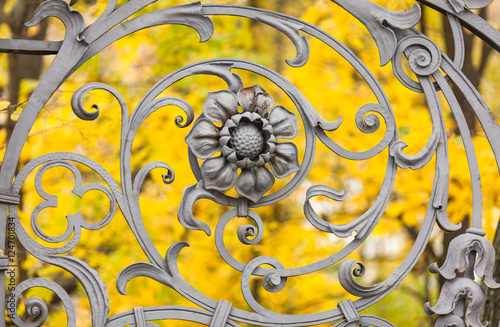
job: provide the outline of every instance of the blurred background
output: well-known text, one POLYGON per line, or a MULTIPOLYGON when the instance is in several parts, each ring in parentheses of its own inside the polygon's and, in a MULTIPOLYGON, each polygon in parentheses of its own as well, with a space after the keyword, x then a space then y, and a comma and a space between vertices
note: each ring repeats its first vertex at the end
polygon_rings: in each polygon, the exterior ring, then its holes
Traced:
MULTIPOLYGON (((381 140, 385 132, 385 123, 374 134, 364 134, 356 128, 354 116, 360 106, 377 100, 368 85, 346 60, 320 41, 307 36, 311 49, 309 62, 301 68, 291 68, 284 60, 295 58, 295 48, 286 36, 265 24, 238 17, 212 16, 216 31, 210 40, 200 44, 198 34, 191 28, 179 25, 159 26, 140 31, 116 42, 93 57, 69 78, 53 96, 33 127, 22 153, 20 166, 45 153, 63 151, 79 153, 99 163, 118 181, 120 177, 120 143, 121 113, 117 101, 106 92, 92 91, 83 105, 99 104, 100 116, 94 121, 81 121, 72 111, 70 101, 77 88, 89 82, 104 82, 120 91, 131 112, 144 94, 164 76, 188 64, 211 58, 241 58, 266 66, 280 73, 295 85, 325 119, 334 120, 342 116, 342 127, 327 134, 344 148, 353 151, 367 151, 381 140)), ((261 242, 254 246, 242 245, 235 234, 240 222, 231 222, 225 232, 225 242, 232 255, 243 263, 263 255, 274 256, 288 268, 309 264, 325 258, 342 249, 352 238, 343 239, 316 229, 304 218, 303 207, 307 190, 311 185, 322 184, 346 191, 346 199, 340 203, 322 196, 311 199, 312 206, 321 217, 332 223, 348 223, 366 212, 380 192, 387 166, 388 149, 366 161, 351 161, 338 156, 318 141, 313 165, 304 183, 290 196, 272 206, 255 209, 264 222, 265 233, 261 242)), ((178 261, 181 274, 191 285, 214 300, 223 299, 242 309, 249 309, 240 291, 240 273, 225 264, 217 252, 213 239, 202 232, 186 230, 176 219, 183 189, 197 182, 189 166, 185 138, 189 130, 175 127, 175 117, 183 112, 177 107, 167 107, 153 114, 140 128, 133 145, 131 169, 134 175, 147 162, 158 160, 168 163, 177 175, 173 184, 164 185, 160 171, 153 171, 144 184, 140 199, 143 220, 151 238, 162 255, 173 242, 186 241, 191 246, 181 251, 178 261)), ((377 46, 364 26, 336 4, 325 0, 236 0, 216 2, 258 7, 285 13, 299 18, 322 29, 344 44, 365 63, 382 85, 391 103, 396 119, 399 139, 408 143, 407 154, 419 153, 431 135, 432 126, 424 95, 407 90, 394 76, 390 63, 381 68, 377 46)), ((435 172, 433 160, 417 171, 399 169, 388 205, 378 225, 362 246, 348 257, 364 262, 367 270, 358 282, 369 286, 386 279, 408 254, 420 229, 428 205, 435 172)), ((68 254, 83 260, 100 273, 110 297, 111 316, 139 306, 177 305, 195 306, 174 291, 148 278, 135 278, 128 284, 126 296, 118 294, 115 284, 119 272, 130 264, 147 259, 119 211, 108 226, 96 231, 83 230, 80 244, 68 254)), ((449 242, 457 234, 444 232, 436 226, 424 254, 406 279, 386 297, 363 312, 385 318, 397 326, 433 326, 436 318, 423 312, 424 302, 436 303, 443 280, 427 272, 430 263, 443 263, 449 242)), ((251 282, 254 296, 267 309, 288 314, 304 314, 333 309, 341 301, 354 298, 339 285, 336 264, 320 272, 289 279, 284 290, 276 294, 265 292, 257 277, 251 282)), ((0 53, 0 141, 2 154, 27 100, 54 56, 34 56, 0 53)), ((47 235, 58 236, 66 230, 67 216, 81 212, 86 221, 97 222, 105 216, 110 206, 108 198, 99 191, 88 192, 81 198, 71 193, 75 180, 69 170, 59 166, 44 173, 42 184, 45 192, 58 196, 58 207, 43 209, 36 220, 47 235)), ((471 183, 462 139, 448 107, 444 106, 450 162, 449 218, 454 223, 462 222, 465 231, 472 211, 471 183)), ((483 184, 483 227, 489 240, 493 242, 500 217, 500 186, 496 162, 488 143, 470 108, 463 107, 472 134, 483 184)), ((497 118, 500 114, 500 55, 465 31, 466 57, 464 71, 483 96, 497 118)), ((50 18, 32 29, 22 25, 31 18, 40 0, 0 0, 0 38, 63 40, 65 28, 59 20, 50 18)), ((70 295, 77 310, 78 326, 91 326, 90 307, 83 288, 70 274, 33 257, 17 244, 18 282, 33 277, 49 278, 58 282, 70 295)), ((195 76, 179 81, 161 95, 182 97, 191 104, 197 117, 201 113, 206 93, 226 89, 227 85, 217 77, 195 76)), ((278 103, 298 115, 299 134, 293 141, 299 149, 299 162, 303 159, 305 144, 303 121, 293 103, 279 88, 263 77, 237 69, 246 87, 259 83, 278 103)), ((423 6, 422 19, 417 28, 435 41, 445 52, 453 53, 449 27, 443 15, 423 6)), ((30 226, 31 213, 43 199, 35 192, 33 172, 24 182, 19 216, 25 229, 41 244, 52 246, 36 237, 30 226)), ((60 300, 50 292, 36 288, 23 295, 46 298, 50 313, 47 326, 66 325, 66 315, 60 300)), ((195 218, 207 222, 213 231, 219 218, 231 208, 201 199, 194 208, 195 218)), ((88 26, 106 8, 106 0, 80 0, 72 7, 82 13, 88 26)), ((477 13, 499 28, 500 3, 495 3, 477 13)), ((392 10, 409 10, 415 2, 408 0, 376 0, 378 4, 392 10)), ((138 13, 190 2, 178 0, 159 0, 138 13)), ((104 183, 96 173, 79 165, 85 183, 104 183)), ((187 321, 154 322, 161 326, 195 326, 187 321)), ((277 181, 270 193, 281 188, 291 177, 277 181)), ((500 235, 494 244, 500 251, 500 235)))

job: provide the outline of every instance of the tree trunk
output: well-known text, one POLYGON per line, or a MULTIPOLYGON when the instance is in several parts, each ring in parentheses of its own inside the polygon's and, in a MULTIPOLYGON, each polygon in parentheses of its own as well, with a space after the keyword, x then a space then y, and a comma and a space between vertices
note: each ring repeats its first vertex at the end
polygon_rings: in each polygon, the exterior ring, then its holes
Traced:
MULTIPOLYGON (((482 316, 482 322, 489 321, 489 326, 495 327, 500 325, 500 289, 486 289, 486 294, 487 298, 484 310, 482 316)), ((494 279, 498 282, 500 279, 500 228, 497 228, 493 244, 496 252, 494 269, 493 274, 494 279)))
MULTIPOLYGON (((492 48, 483 42, 479 62, 474 65, 472 51, 475 38, 472 34, 464 32, 465 54, 464 66, 462 70, 475 88, 479 90, 481 80, 492 50, 492 48)), ((482 314, 482 322, 489 321, 489 326, 500 326, 500 290, 496 290, 487 288, 486 293, 487 298, 485 307, 482 314)), ((456 88, 453 89, 458 101, 461 105, 467 123, 472 135, 476 134, 477 121, 474 111, 463 94, 456 88)), ((500 222, 497 227, 493 245, 496 252, 494 271, 494 277, 497 281, 500 280, 500 222)), ((450 27, 445 16, 443 16, 443 28, 445 32, 446 47, 449 56, 453 58, 454 47, 453 43, 453 39, 450 27)), ((479 12, 479 16, 486 20, 488 12, 485 7, 479 12)), ((450 240, 453 238, 444 236, 444 248, 448 248, 450 240)), ((454 131, 459 134, 458 128, 454 131)), ((444 281, 440 280, 440 284, 444 281)))

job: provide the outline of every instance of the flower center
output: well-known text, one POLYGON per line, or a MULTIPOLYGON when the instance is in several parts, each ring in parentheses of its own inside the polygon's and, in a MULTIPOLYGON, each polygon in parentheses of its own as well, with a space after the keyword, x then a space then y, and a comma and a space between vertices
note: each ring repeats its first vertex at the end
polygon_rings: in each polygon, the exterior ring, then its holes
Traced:
POLYGON ((259 128, 251 123, 242 122, 237 127, 231 130, 231 137, 230 146, 234 149, 239 160, 240 160, 246 157, 252 159, 256 158, 261 152, 263 148, 264 144, 264 138, 259 128))

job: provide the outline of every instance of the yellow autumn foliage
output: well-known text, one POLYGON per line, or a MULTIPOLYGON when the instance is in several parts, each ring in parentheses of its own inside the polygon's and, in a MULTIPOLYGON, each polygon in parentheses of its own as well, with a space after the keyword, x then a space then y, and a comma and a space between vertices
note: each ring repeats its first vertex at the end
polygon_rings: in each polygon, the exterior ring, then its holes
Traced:
MULTIPOLYGON (((311 58, 303 68, 288 67, 283 60, 295 57, 295 49, 289 39, 267 26, 237 17, 213 17, 216 32, 209 41, 200 44, 198 33, 186 26, 161 26, 140 31, 116 42, 88 61, 61 86, 44 109, 33 128, 22 152, 21 164, 49 152, 67 151, 84 155, 98 163, 119 182, 120 176, 120 147, 121 111, 117 101, 105 91, 93 91, 85 100, 86 109, 95 103, 99 105, 99 116, 94 122, 77 119, 70 106, 72 94, 81 86, 90 82, 103 82, 118 90, 127 103, 130 113, 145 93, 164 76, 188 64, 207 59, 223 57, 247 59, 277 70, 301 91, 323 118, 333 121, 342 115, 342 127, 327 134, 346 150, 359 151, 370 149, 381 140, 385 132, 383 120, 380 129, 372 134, 364 134, 356 128, 355 114, 362 105, 377 101, 372 91, 348 62, 320 41, 309 37, 311 58)), ((318 140, 314 163, 304 183, 289 197, 272 206, 255 209, 265 223, 264 239, 254 247, 241 244, 236 236, 236 229, 248 220, 241 218, 229 224, 224 234, 227 247, 236 259, 246 263, 260 255, 275 256, 286 268, 306 265, 324 259, 343 248, 352 238, 343 239, 318 231, 304 217, 303 206, 308 186, 322 184, 346 191, 346 199, 339 203, 321 196, 311 200, 313 208, 330 222, 343 223, 356 219, 372 205, 379 193, 387 167, 388 149, 367 161, 351 161, 335 155, 318 140)), ((150 238, 162 256, 174 242, 185 241, 191 246, 182 250, 179 257, 179 268, 183 277, 200 292, 215 300, 223 299, 242 309, 249 309, 240 291, 240 273, 227 265, 218 254, 212 236, 182 228, 176 217, 184 188, 197 182, 188 161, 188 148, 184 138, 192 126, 183 129, 175 126, 175 117, 184 113, 178 108, 169 105, 145 120, 134 140, 130 170, 135 174, 145 163, 156 160, 164 161, 172 167, 176 175, 173 184, 163 184, 161 170, 154 170, 144 184, 140 198, 142 217, 150 238)), ((432 126, 424 95, 409 91, 395 78, 390 64, 380 68, 378 50, 366 29, 351 15, 329 1, 301 0, 285 5, 267 1, 252 2, 266 9, 284 11, 324 30, 349 47, 367 66, 382 84, 395 114, 399 137, 409 145, 405 153, 414 154, 424 147, 431 134, 432 126)), ((407 230, 420 228, 429 201, 435 170, 434 159, 418 171, 398 169, 394 190, 380 222, 365 243, 349 257, 364 262, 367 270, 359 283, 369 285, 386 279, 409 253, 414 241, 407 230)), ((83 230, 79 246, 67 253, 84 261, 98 272, 104 281, 110 298, 110 316, 130 310, 137 306, 194 305, 169 288, 143 276, 132 280, 127 287, 128 295, 119 295, 115 285, 119 272, 132 263, 148 260, 118 209, 110 224, 97 231, 83 230)), ((343 300, 351 298, 338 283, 337 264, 323 271, 289 279, 284 291, 274 294, 266 292, 260 287, 255 295, 265 308, 288 314, 304 314, 333 309, 343 300)), ((61 235, 67 228, 67 216, 80 212, 88 222, 97 222, 106 215, 110 207, 108 198, 99 191, 88 192, 81 198, 71 193, 75 179, 67 168, 51 168, 42 178, 44 192, 58 196, 58 207, 44 209, 36 219, 42 231, 51 236, 61 235)), ((437 293, 435 277, 424 272, 428 266, 426 262, 417 264, 415 271, 395 291, 363 313, 379 315, 398 325, 429 325, 429 319, 423 311, 423 298, 430 288, 430 302, 435 303, 437 293)), ((450 163, 450 182, 448 214, 452 222, 457 223, 472 212, 472 198, 468 166, 460 136, 452 132, 454 126, 450 110, 445 107, 450 163)), ((491 241, 500 217, 498 175, 496 163, 486 138, 481 133, 473 138, 483 184, 483 227, 491 241)), ((201 114, 206 93, 228 88, 224 82, 214 77, 196 76, 180 81, 161 95, 182 97, 194 108, 196 117, 201 114)), ((294 140, 299 149, 299 161, 304 157, 305 132, 299 112, 282 91, 264 78, 242 71, 237 71, 246 86, 260 84, 281 104, 298 115, 299 134, 294 140)), ((31 212, 44 200, 35 192, 33 172, 24 183, 19 215, 24 228, 41 244, 52 246, 36 237, 30 226, 31 212)), ((21 265, 29 275, 57 279, 73 278, 66 272, 29 256, 21 265)), ((203 199, 194 208, 195 217, 209 224, 213 232, 219 218, 230 209, 203 199)), ((83 289, 80 285, 71 295, 78 314, 78 326, 90 326, 91 320, 90 307, 83 289)), ((87 25, 104 10, 106 1, 78 1, 74 8, 84 13, 87 25)), ((500 82, 498 71, 487 72, 486 99, 492 108, 498 107, 500 94, 491 90, 500 82)), ((46 326, 63 326, 67 322, 63 308, 60 304, 52 313, 46 326)), ((414 4, 410 0, 375 1, 392 10, 407 10, 414 4)), ((51 20, 48 39, 57 40, 63 38, 63 26, 56 20, 51 20)), ((77 165, 81 170, 84 182, 105 184, 98 175, 82 165, 77 165)), ((21 99, 27 99, 37 84, 35 80, 25 80, 21 86, 21 99)), ((179 0, 164 0, 151 4, 144 12, 187 2, 179 0)), ((6 55, 0 55, 0 86, 7 84, 6 55)), ((435 227, 430 245, 439 253, 443 232, 435 227)), ((439 30, 440 15, 429 13, 426 19, 429 26, 439 30)), ((172 322, 154 322, 161 326, 190 326, 194 324, 176 321, 172 322)), ((35 288, 29 293, 51 299, 53 294, 35 288)), ((278 190, 289 181, 290 177, 278 181, 270 192, 278 190)), ((0 35, 9 37, 4 25, 0 23, 0 35)), ((248 2, 235 0, 223 3, 244 4, 248 2)), ((499 64, 497 56, 492 58, 491 65, 499 64)), ((444 41, 435 33, 438 45, 444 41)), ((0 108, 9 104, 0 99, 0 108)), ((54 57, 47 56, 46 67, 54 57)))

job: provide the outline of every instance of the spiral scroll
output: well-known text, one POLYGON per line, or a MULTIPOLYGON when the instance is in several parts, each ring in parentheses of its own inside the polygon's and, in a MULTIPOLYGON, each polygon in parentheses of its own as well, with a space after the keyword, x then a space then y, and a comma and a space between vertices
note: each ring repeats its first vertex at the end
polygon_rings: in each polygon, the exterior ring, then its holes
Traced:
MULTIPOLYGON (((269 317, 280 315, 265 308, 260 305, 251 293, 250 278, 254 270, 259 266, 265 264, 271 265, 275 268, 283 268, 283 265, 275 258, 267 256, 262 256, 252 260, 248 263, 243 271, 241 278, 241 287, 243 296, 250 307, 256 312, 269 317)), ((263 281, 263 285, 266 290, 270 292, 279 292, 285 287, 287 279, 279 275, 278 273, 271 271, 264 276, 263 281)))
POLYGON ((385 290, 390 286, 385 282, 384 282, 371 286, 366 287, 359 284, 355 281, 353 277, 359 277, 363 276, 365 272, 365 268, 362 263, 352 259, 344 260, 340 265, 339 270, 339 279, 340 283, 346 291, 353 295, 361 297, 364 296, 373 296, 379 294, 385 290))
POLYGON ((33 278, 24 281, 16 286, 14 298, 14 305, 16 309, 11 315, 11 318, 15 325, 21 327, 37 327, 41 326, 45 323, 48 316, 48 307, 45 301, 39 298, 33 297, 24 300, 24 305, 29 316, 36 319, 34 322, 25 322, 19 317, 17 307, 20 296, 25 291, 35 287, 42 287, 50 290, 56 294, 59 297, 65 308, 67 316, 67 326, 72 327, 76 326, 76 313, 71 299, 66 291, 61 286, 54 282, 46 279, 38 278, 33 278))
POLYGON ((396 125, 393 114, 388 108, 380 104, 370 103, 362 106, 356 113, 355 119, 357 128, 364 133, 373 133, 379 129, 380 125, 380 120, 375 113, 382 115, 386 124, 386 130, 383 139, 376 145, 367 151, 357 152, 349 151, 341 147, 326 135, 322 129, 316 128, 315 131, 318 137, 328 148, 341 157, 352 160, 366 160, 375 156, 384 150, 393 140, 395 136, 396 125))
POLYGON ((416 81, 409 77, 403 69, 402 62, 402 56, 405 54, 411 69, 415 74, 422 76, 427 76, 431 75, 439 69, 441 62, 441 51, 433 41, 421 35, 411 35, 404 38, 399 41, 397 50, 393 58, 393 65, 392 65, 395 75, 403 85, 416 92, 423 92, 421 85, 416 81))

